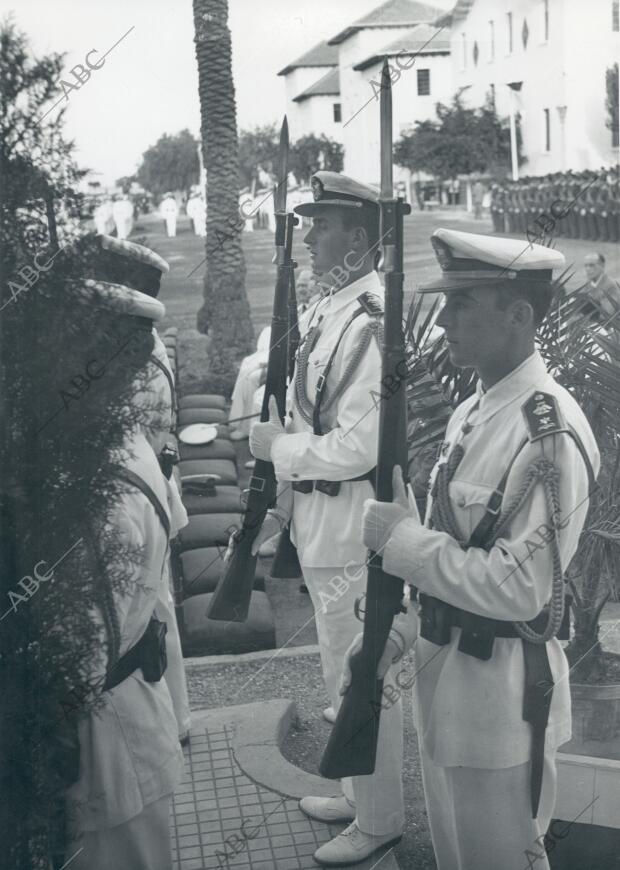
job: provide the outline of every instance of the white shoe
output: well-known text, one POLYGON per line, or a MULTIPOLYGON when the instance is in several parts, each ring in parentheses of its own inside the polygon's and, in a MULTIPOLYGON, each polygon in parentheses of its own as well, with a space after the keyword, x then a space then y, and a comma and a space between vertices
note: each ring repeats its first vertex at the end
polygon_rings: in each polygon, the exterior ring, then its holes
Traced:
POLYGON ((249 435, 246 434, 239 430, 234 430, 230 432, 229 437, 231 441, 240 441, 248 439, 249 435))
POLYGON ((333 706, 329 706, 329 707, 323 710, 323 718, 331 724, 335 723, 337 716, 333 706))
POLYGON ((362 832, 354 821, 342 832, 332 840, 322 845, 314 854, 315 861, 324 866, 347 866, 361 862, 381 848, 392 846, 399 842, 402 836, 401 834, 395 834, 379 836, 372 835, 362 832))
POLYGON ((341 822, 350 822, 354 820, 356 815, 355 806, 350 803, 344 795, 333 797, 321 797, 313 796, 305 797, 300 800, 299 806, 302 812, 311 818, 319 821, 332 823, 341 822))

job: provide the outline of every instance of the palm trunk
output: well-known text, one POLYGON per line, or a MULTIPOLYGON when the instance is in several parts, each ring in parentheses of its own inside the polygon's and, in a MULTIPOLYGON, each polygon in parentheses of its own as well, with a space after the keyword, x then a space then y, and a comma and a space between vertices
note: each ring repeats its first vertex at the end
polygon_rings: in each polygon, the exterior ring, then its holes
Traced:
POLYGON ((245 288, 245 265, 241 243, 242 220, 239 213, 239 173, 235 99, 231 65, 231 37, 227 24, 228 0, 193 0, 196 54, 198 67, 203 157, 207 175, 207 211, 206 272, 204 286, 204 302, 197 315, 197 327, 202 332, 210 334, 209 360, 212 389, 226 393, 231 393, 239 358, 254 349, 254 336, 245 288))

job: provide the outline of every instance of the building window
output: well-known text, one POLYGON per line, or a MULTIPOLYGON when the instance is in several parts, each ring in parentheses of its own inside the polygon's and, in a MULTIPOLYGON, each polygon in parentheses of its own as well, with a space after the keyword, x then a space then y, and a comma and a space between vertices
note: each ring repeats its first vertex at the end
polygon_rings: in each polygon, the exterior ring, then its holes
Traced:
POLYGON ((507 32, 507 49, 509 55, 513 52, 513 17, 512 12, 508 12, 506 16, 507 32))
POLYGON ((430 69, 417 69, 417 93, 421 96, 426 96, 430 95, 430 69))
POLYGON ((462 50, 462 68, 466 68, 467 64, 467 47, 466 34, 462 32, 462 38, 461 42, 462 50))
POLYGON ((547 42, 549 38, 549 0, 542 0, 542 27, 543 41, 547 42))
POLYGON ((495 57, 495 42, 494 21, 490 19, 489 24, 489 41, 488 58, 489 62, 493 62, 495 57))
POLYGON ((612 5, 612 31, 616 32, 620 31, 620 4, 619 0, 613 0, 612 5))
POLYGON ((333 121, 336 123, 341 123, 341 103, 333 103, 333 121))
POLYGON ((544 150, 548 153, 551 149, 551 141, 550 118, 550 109, 543 109, 544 119, 544 150))

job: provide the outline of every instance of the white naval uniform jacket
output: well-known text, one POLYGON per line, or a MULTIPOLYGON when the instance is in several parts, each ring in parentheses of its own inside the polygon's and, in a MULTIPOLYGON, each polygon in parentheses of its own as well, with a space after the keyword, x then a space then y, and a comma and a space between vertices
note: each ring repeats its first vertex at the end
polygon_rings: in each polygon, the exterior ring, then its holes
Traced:
MULTIPOLYGON (((523 764, 530 758, 531 726, 522 719, 524 664, 520 638, 495 638, 492 658, 485 662, 457 650, 461 629, 453 627, 451 643, 441 647, 419 637, 415 649, 414 709, 418 731, 425 749, 437 765, 483 768, 502 768, 523 764)), ((383 553, 384 569, 405 579, 422 591, 467 611, 500 620, 528 621, 537 615, 550 598, 552 583, 552 549, 535 530, 551 520, 544 501, 542 484, 538 484, 524 506, 489 552, 478 548, 463 549, 456 540, 444 532, 423 527, 418 521, 408 517, 397 525, 383 553)), ((431 480, 456 444, 462 444, 465 453, 448 489, 450 500, 460 535, 467 540, 481 519, 488 500, 528 432, 521 406, 537 390, 554 395, 566 423, 578 434, 597 474, 600 454, 588 423, 573 397, 548 374, 538 351, 485 393, 479 384, 478 393, 458 406, 449 422, 442 454, 431 480), (473 428, 464 434, 462 427, 465 421, 473 428)), ((560 471, 559 492, 563 530, 559 529, 559 547, 564 571, 575 552, 588 507, 588 478, 586 466, 571 436, 556 433, 526 445, 513 466, 507 482, 502 507, 509 505, 521 486, 527 467, 540 455, 550 458, 560 471)), ((559 746, 570 738, 571 721, 567 662, 558 639, 546 643, 555 685, 546 737, 546 748, 559 746)))
MULTIPOLYGON (((278 437, 272 447, 272 457, 278 482, 317 480, 343 481, 360 476, 375 467, 377 458, 379 416, 377 394, 380 390, 381 356, 377 341, 373 337, 347 387, 327 413, 322 415, 324 436, 314 435, 312 426, 302 418, 293 400, 293 384, 288 389, 289 420, 286 434, 278 437)), ((362 541, 361 524, 363 502, 374 494, 369 481, 342 483, 338 496, 330 496, 315 490, 309 494, 295 492, 291 528, 291 540, 297 546, 300 564, 310 567, 331 567, 365 563, 367 550, 362 541)), ((355 299, 364 292, 372 293, 384 301, 384 291, 376 272, 372 272, 332 295, 321 298, 302 315, 299 322, 301 337, 321 318, 319 338, 309 358, 307 377, 307 397, 314 404, 317 382, 348 318, 360 305, 355 299)), ((324 405, 356 350, 360 335, 369 322, 369 316, 364 313, 355 319, 343 337, 327 380, 323 401, 324 405)))
MULTIPOLYGON (((146 683, 139 668, 119 685, 102 695, 103 703, 99 708, 79 721, 80 778, 68 791, 78 830, 99 830, 121 824, 139 815, 147 805, 172 792, 180 779, 183 765, 176 720, 166 682, 146 683)), ((133 549, 142 548, 142 561, 135 567, 133 581, 123 594, 113 593, 121 634, 120 655, 124 654, 142 637, 166 581, 164 568, 168 555, 168 540, 157 513, 144 494, 131 486, 121 497, 110 521, 124 543, 133 549)), ((120 458, 123 465, 142 477, 156 494, 168 514, 167 489, 156 458, 144 435, 140 432, 129 440, 120 458)), ((102 655, 91 667, 92 679, 103 676, 108 665, 103 649, 104 630, 102 625, 102 655)))

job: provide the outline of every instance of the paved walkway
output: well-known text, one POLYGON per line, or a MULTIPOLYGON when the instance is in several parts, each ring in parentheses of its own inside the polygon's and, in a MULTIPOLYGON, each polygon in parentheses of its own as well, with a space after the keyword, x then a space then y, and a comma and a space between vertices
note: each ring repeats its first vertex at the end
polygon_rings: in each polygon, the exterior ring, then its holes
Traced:
MULTIPOLYGON (((271 727, 265 714, 267 704, 245 705, 212 711, 194 711, 190 743, 184 750, 186 762, 185 776, 174 797, 171 825, 173 841, 174 870, 210 870, 214 868, 230 868, 234 870, 302 870, 319 867, 312 857, 318 847, 343 829, 345 825, 328 825, 309 819, 298 809, 298 797, 308 787, 313 794, 318 778, 294 768, 275 750, 288 726, 282 722, 294 707, 283 702, 276 702, 275 715, 271 717, 271 727), (262 780, 276 779, 292 796, 260 784, 247 773, 248 769, 262 780)), ((359 870, 399 870, 392 849, 356 866, 359 870)), ((322 780, 322 793, 333 793, 335 784, 322 780)))

